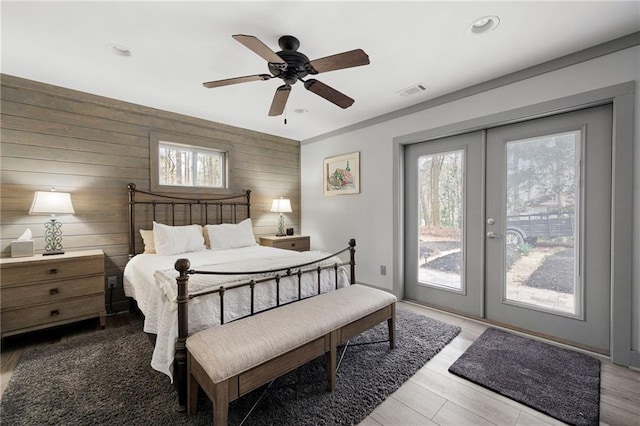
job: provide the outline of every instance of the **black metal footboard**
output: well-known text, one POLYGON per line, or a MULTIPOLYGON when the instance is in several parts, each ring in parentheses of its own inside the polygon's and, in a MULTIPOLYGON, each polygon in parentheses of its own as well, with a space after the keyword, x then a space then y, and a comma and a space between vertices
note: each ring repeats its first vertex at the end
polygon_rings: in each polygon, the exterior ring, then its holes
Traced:
POLYGON ((224 304, 225 292, 229 290, 246 287, 250 287, 250 313, 246 316, 234 319, 234 321, 291 303, 302 300, 302 276, 308 274, 317 274, 317 294, 321 294, 321 271, 332 269, 335 274, 335 285, 338 286, 338 268, 348 265, 350 274, 349 278, 350 284, 355 284, 355 239, 350 239, 348 247, 323 258, 300 264, 283 268, 254 271, 232 272, 202 271, 192 270, 188 259, 178 259, 175 264, 175 269, 180 273, 177 279, 178 293, 177 291, 178 336, 175 347, 174 374, 174 383, 178 393, 179 411, 186 410, 187 381, 186 350, 186 340, 188 336, 188 301, 194 298, 212 294, 218 294, 220 301, 220 324, 224 324, 224 304), (226 286, 223 285, 211 290, 194 294, 189 294, 188 289, 189 276, 194 274, 219 275, 267 275, 259 278, 243 281, 226 286), (256 311, 255 306, 255 286, 269 282, 276 282, 276 295, 275 306, 269 308, 256 311), (297 277, 298 292, 297 299, 283 303, 280 302, 280 280, 286 277, 297 277), (335 256, 338 256, 348 251, 350 255, 350 261, 323 266, 311 266, 335 256))

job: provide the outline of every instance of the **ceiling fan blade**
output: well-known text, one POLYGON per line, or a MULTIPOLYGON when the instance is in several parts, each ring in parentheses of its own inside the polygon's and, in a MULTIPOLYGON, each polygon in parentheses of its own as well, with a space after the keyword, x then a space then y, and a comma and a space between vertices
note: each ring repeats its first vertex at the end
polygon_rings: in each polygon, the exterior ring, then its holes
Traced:
POLYGON ((350 107, 354 103, 354 99, 349 97, 327 85, 317 80, 313 79, 309 79, 304 82, 305 88, 310 91, 322 97, 340 107, 344 109, 350 107))
POLYGON ((309 73, 314 74, 353 67, 367 65, 370 63, 368 55, 361 49, 354 50, 310 61, 307 68, 308 68, 309 73))
POLYGON ((254 36, 248 35, 238 34, 232 36, 235 40, 239 42, 263 58, 268 62, 282 67, 286 67, 286 62, 281 58, 271 49, 260 40, 254 36))
POLYGON ((268 116, 278 116, 283 113, 292 87, 288 85, 284 85, 277 88, 269 112, 268 116))
POLYGON ((271 79, 271 76, 267 74, 260 74, 256 75, 253 75, 219 80, 202 83, 204 87, 209 88, 213 88, 241 83, 261 80, 263 81, 271 79))

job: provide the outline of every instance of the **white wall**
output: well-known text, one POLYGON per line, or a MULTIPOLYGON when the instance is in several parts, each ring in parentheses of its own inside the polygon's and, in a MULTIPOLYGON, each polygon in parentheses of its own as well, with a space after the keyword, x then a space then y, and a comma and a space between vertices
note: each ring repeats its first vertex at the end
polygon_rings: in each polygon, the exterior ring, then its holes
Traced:
MULTIPOLYGON (((391 290, 394 273, 392 269, 394 232, 393 225, 393 139, 405 135, 463 121, 530 105, 634 80, 640 81, 640 46, 628 49, 431 108, 405 116, 339 135, 301 144, 302 232, 311 236, 312 248, 330 251, 345 247, 348 238, 357 238, 357 281, 391 290), (322 197, 322 162, 324 158, 354 151, 361 151, 361 194, 322 197), (380 276, 380 264, 388 267, 386 276, 380 276)), ((633 339, 632 346, 636 351, 640 346, 640 263, 638 259, 640 248, 640 98, 636 93, 635 105, 634 144, 633 276, 633 339)))

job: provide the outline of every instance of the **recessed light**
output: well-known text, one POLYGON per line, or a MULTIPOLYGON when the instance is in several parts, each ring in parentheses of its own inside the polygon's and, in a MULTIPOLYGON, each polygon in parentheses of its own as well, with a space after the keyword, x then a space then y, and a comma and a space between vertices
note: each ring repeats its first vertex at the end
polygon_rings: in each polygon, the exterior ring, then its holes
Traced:
POLYGON ((300 114, 307 113, 308 111, 308 109, 304 108, 296 108, 295 110, 294 108, 294 113, 300 114))
POLYGON ((131 56, 131 51, 125 46, 118 44, 114 44, 112 43, 107 45, 107 48, 117 55, 122 56, 128 57, 131 56))
POLYGON ((500 17, 493 15, 489 16, 485 16, 476 20, 472 22, 469 28, 470 32, 478 35, 485 34, 492 31, 496 29, 500 22, 500 17))

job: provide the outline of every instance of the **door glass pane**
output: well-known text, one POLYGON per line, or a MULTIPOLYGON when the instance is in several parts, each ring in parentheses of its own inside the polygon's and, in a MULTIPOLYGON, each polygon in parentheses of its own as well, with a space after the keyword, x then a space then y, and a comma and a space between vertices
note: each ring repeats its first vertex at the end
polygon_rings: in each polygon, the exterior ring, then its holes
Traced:
POLYGON ((458 290, 463 288, 461 274, 463 262, 463 247, 462 243, 463 227, 463 150, 458 150, 432 155, 425 155, 418 158, 419 189, 418 216, 420 233, 419 238, 419 250, 418 275, 419 283, 458 290))
POLYGON ((578 291, 578 263, 577 224, 579 200, 579 151, 580 131, 575 131, 536 138, 512 141, 506 144, 506 212, 505 247, 506 283, 505 294, 507 300, 534 306, 539 309, 576 314, 578 291))

